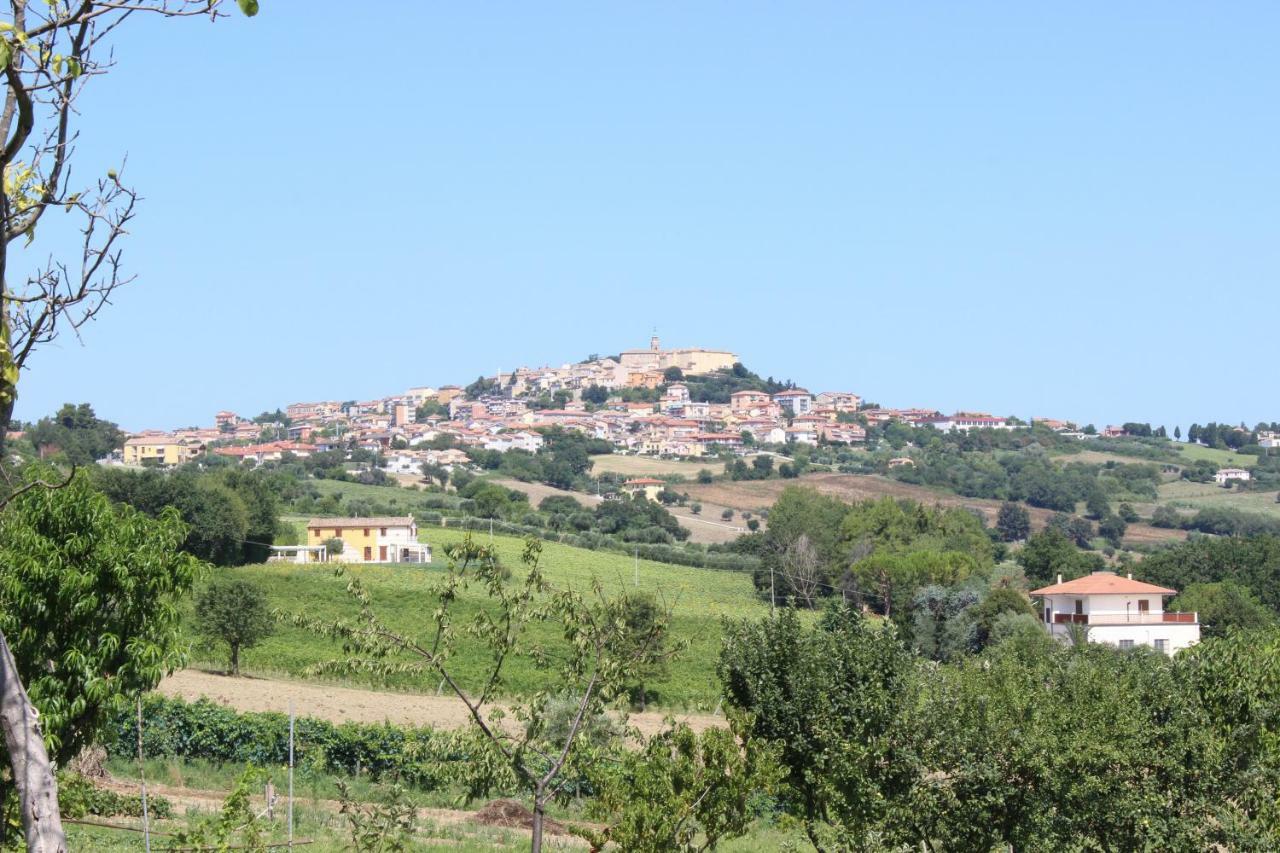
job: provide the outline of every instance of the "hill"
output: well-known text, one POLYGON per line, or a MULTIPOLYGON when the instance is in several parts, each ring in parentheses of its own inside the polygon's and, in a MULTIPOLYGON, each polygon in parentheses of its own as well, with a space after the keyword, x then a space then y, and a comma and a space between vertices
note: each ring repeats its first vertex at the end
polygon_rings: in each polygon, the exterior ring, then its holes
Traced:
MULTIPOLYGON (((752 481, 728 481, 709 484, 689 484, 681 488, 695 499, 750 512, 766 511, 788 485, 800 484, 849 502, 886 497, 911 499, 927 505, 962 506, 981 512, 989 525, 994 524, 1001 501, 964 497, 947 492, 897 481, 882 476, 838 473, 812 473, 793 479, 779 479, 752 481)), ((1125 539, 1129 544, 1154 543, 1187 538, 1185 531, 1156 528, 1146 524, 1136 523, 1129 526, 1125 539)), ((1041 528, 1054 513, 1048 510, 1027 506, 1034 528, 1041 528)))
MULTIPOLYGON (((767 611, 754 594, 751 578, 746 574, 665 564, 545 542, 542 566, 553 585, 588 591, 595 577, 609 593, 637 590, 652 592, 673 608, 671 637, 689 640, 690 646, 663 677, 648 685, 652 703, 664 707, 706 711, 715 707, 719 691, 714 669, 719 650, 721 618, 762 615, 767 611)), ((462 541, 462 531, 429 527, 421 537, 433 546, 436 562, 432 565, 351 565, 346 572, 361 579, 373 598, 376 611, 395 629, 427 635, 433 599, 429 591, 443 573, 445 546, 462 541)), ((221 570, 261 584, 272 608, 323 618, 350 616, 355 609, 345 590, 347 579, 335 576, 332 565, 272 563, 221 570)), ((339 646, 290 626, 282 626, 276 635, 242 656, 242 665, 249 673, 305 677, 308 666, 340 656, 339 646)), ((539 687, 544 677, 528 658, 511 661, 506 687, 509 695, 526 695, 539 687)), ((481 650, 460 641, 455 661, 464 686, 476 686, 488 660, 481 650)), ((523 540, 497 535, 492 540, 503 563, 518 573, 523 540)), ((435 693, 439 680, 427 675, 402 675, 386 686, 399 690, 435 693)), ((555 658, 561 642, 560 634, 549 626, 534 626, 529 635, 555 658)), ((463 594, 457 623, 475 614, 484 601, 479 591, 463 594)), ((489 542, 488 534, 477 534, 478 541, 489 542)))

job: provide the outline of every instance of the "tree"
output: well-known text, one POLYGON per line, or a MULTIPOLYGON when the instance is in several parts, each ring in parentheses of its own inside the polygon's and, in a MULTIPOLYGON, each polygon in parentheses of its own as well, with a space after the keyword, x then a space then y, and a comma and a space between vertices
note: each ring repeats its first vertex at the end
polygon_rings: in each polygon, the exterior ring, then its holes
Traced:
POLYGON ((1113 546, 1117 548, 1121 547, 1122 541, 1128 526, 1126 521, 1118 515, 1108 515, 1098 524, 1098 533, 1103 537, 1113 546))
POLYGON ((722 511, 721 516, 722 520, 726 521, 730 521, 734 516, 734 510, 730 508, 727 508, 722 511))
POLYGON ((752 801, 775 786, 782 773, 772 750, 745 736, 741 719, 731 715, 731 729, 712 727, 699 735, 682 722, 644 741, 638 750, 623 750, 615 762, 603 763, 591 778, 596 794, 588 804, 591 815, 608 822, 603 830, 578 830, 598 851, 611 843, 616 849, 645 853, 677 852, 694 853, 715 848, 719 842, 745 834, 754 817, 752 801))
POLYGON ((245 580, 234 579, 214 582, 197 597, 195 605, 196 624, 201 634, 210 642, 225 644, 228 650, 230 675, 239 675, 240 654, 242 650, 252 648, 274 632, 274 622, 267 608, 265 594, 255 585, 245 580))
POLYGON ((1182 435, 1181 431, 1180 426, 1175 425, 1174 432, 1173 432, 1175 440, 1181 440, 1182 435))
POLYGON ((123 443, 124 436, 114 423, 97 418, 92 407, 87 403, 76 405, 69 403, 62 406, 53 418, 42 418, 29 431, 28 438, 43 458, 47 449, 59 451, 66 461, 75 465, 84 466, 106 457, 123 443))
POLYGON ((665 369, 663 373, 663 377, 664 381, 669 383, 676 382, 682 382, 685 378, 683 371, 677 366, 673 366, 665 369))
MULTIPOLYGON (((167 17, 216 16, 220 0, 139 0, 127 4, 100 2, 34 4, 13 0, 7 30, 0 32, 0 64, 5 70, 5 102, 0 114, 0 172, 5 178, 0 204, 0 461, 7 457, 4 446, 18 392, 19 377, 35 351, 67 330, 76 331, 98 315, 116 289, 130 281, 121 265, 120 243, 135 212, 138 196, 114 168, 89 186, 72 190, 70 160, 78 134, 73 126, 80 115, 76 103, 88 83, 110 72, 113 51, 107 38, 127 17, 151 11, 167 17), (32 247, 43 214, 53 207, 78 215, 82 236, 78 268, 52 257, 43 247, 32 250, 40 259, 32 270, 15 274, 11 247, 32 247)), ((16 731, 10 727, 35 718, 7 655, 0 657, 0 684, 5 685, 4 706, 21 712, 2 718, 7 742, 27 744, 23 755, 10 755, 22 808, 24 832, 30 849, 65 850, 65 839, 56 808, 56 786, 41 739, 30 730, 16 731)), ((257 14, 258 0, 238 0, 244 14, 257 14)))
POLYGON ((326 550, 327 555, 332 556, 336 556, 343 553, 344 544, 344 540, 338 537, 332 537, 327 539, 322 543, 326 550))
MULTIPOLYGON (((621 600, 605 598, 597 582, 590 598, 575 589, 552 590, 540 567, 541 542, 528 539, 522 557, 525 576, 509 586, 494 549, 475 544, 469 534, 462 543, 447 550, 449 564, 433 597, 439 604, 429 618, 429 635, 419 640, 381 622, 360 580, 352 578, 347 588, 359 610, 357 619, 329 622, 298 614, 293 623, 341 642, 349 656, 322 664, 319 671, 346 674, 357 672, 387 676, 408 671, 431 671, 466 707, 473 724, 457 747, 469 756, 461 783, 469 797, 484 796, 496 788, 518 788, 533 801, 532 852, 541 852, 546 808, 553 799, 569 799, 568 782, 588 771, 599 756, 588 740, 581 738, 584 728, 603 714, 607 705, 626 691, 626 673, 650 654, 648 641, 631 633, 621 600), (512 711, 516 725, 504 725, 505 712, 491 708, 503 683, 504 665, 516 654, 531 653, 550 670, 553 664, 526 635, 532 627, 564 634, 568 648, 554 673, 549 670, 544 689, 512 711), (454 663, 458 635, 467 635, 484 647, 492 664, 469 686, 460 681, 468 667, 454 663), (461 596, 473 583, 481 587, 489 605, 467 621, 456 613, 461 596), (572 703, 569 715, 558 724, 549 712, 567 698, 572 703)), ((649 625, 649 643, 665 628, 666 617, 649 625)))
POLYGON ((92 488, 87 473, 80 472, 56 490, 36 486, 40 478, 57 479, 50 470, 34 466, 24 473, 24 486, 0 512, 0 658, 0 707, 3 711, 7 757, 12 768, 30 849, 65 849, 42 835, 49 827, 31 827, 32 822, 48 820, 45 805, 56 807, 56 787, 43 777, 50 759, 63 765, 91 741, 108 713, 136 694, 150 689, 183 661, 179 638, 179 600, 189 592, 200 567, 196 560, 177 551, 186 533, 174 509, 153 520, 128 507, 115 505, 92 488), (38 745, 25 741, 26 733, 40 738, 38 745))
POLYGON ((1006 542, 1014 542, 1024 540, 1031 534, 1031 522, 1029 513, 1026 508, 1019 504, 1011 502, 1006 502, 1001 505, 998 515, 996 527, 1000 534, 1002 540, 1006 542))
POLYGON ((634 662, 629 676, 633 686, 633 694, 641 711, 646 710, 648 697, 645 683, 661 678, 666 672, 668 659, 667 642, 667 611, 651 593, 634 593, 622 596, 618 600, 626 630, 617 634, 615 638, 617 646, 610 651, 619 657, 634 662))
POLYGON ((1169 603, 1169 610, 1198 613, 1204 638, 1224 636, 1232 629, 1246 630, 1270 626, 1276 624, 1276 614, 1270 610, 1246 587, 1230 580, 1221 582, 1191 584, 1169 603))
POLYGON ((1102 520, 1110 514, 1110 504, 1106 494, 1100 487, 1094 487, 1089 492, 1086 499, 1086 511, 1089 516, 1096 520, 1102 520))
POLYGON ((610 395, 609 390, 600 385, 592 385, 583 390, 581 399, 585 402, 596 405, 602 405, 607 402, 610 395))
POLYGON ((911 702, 914 660, 892 626, 868 620, 852 608, 841 606, 828 610, 814 628, 803 628, 795 612, 787 607, 760 622, 738 621, 727 626, 718 668, 728 706, 751 715, 746 735, 778 750, 786 787, 784 799, 798 811, 810 840, 820 850, 867 848, 890 809, 919 781, 920 766, 909 757, 903 710, 911 702))
POLYGON ((713 483, 714 476, 711 471, 705 468, 699 470, 697 473, 697 482, 704 485, 713 483))
POLYGON ((820 594, 823 581, 823 576, 818 555, 807 536, 803 533, 786 548, 781 560, 781 569, 790 589, 793 590, 799 602, 809 609, 814 607, 820 594))

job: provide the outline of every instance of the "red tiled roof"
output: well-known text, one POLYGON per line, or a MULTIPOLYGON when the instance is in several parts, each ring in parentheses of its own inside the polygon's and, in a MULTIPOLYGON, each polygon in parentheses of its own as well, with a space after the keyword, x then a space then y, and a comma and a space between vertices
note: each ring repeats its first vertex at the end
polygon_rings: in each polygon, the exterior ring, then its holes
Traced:
POLYGON ((1178 591, 1123 577, 1108 571, 1098 571, 1086 576, 1069 581, 1052 585, 1031 591, 1030 595, 1082 595, 1105 594, 1148 594, 1175 595, 1178 591))

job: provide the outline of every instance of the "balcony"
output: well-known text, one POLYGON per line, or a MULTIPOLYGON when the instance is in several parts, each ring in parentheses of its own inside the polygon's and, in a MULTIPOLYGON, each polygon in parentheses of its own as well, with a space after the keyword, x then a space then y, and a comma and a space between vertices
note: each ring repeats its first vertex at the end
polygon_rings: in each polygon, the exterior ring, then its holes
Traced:
POLYGON ((1198 613, 1165 612, 1157 614, 1142 614, 1110 613, 1088 614, 1058 613, 1053 614, 1053 624, 1078 624, 1100 626, 1125 625, 1186 624, 1198 624, 1198 613))

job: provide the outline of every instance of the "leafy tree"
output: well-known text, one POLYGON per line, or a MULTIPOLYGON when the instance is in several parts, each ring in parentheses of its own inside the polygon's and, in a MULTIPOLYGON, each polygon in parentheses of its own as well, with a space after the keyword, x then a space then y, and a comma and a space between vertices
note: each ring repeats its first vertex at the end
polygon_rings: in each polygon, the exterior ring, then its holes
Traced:
POLYGON ((727 521, 731 520, 734 516, 734 512, 731 508, 727 508, 722 511, 721 516, 722 520, 727 521))
POLYGON ((741 720, 730 718, 731 729, 711 728, 699 735, 682 722, 650 738, 637 750, 624 750, 616 764, 602 764, 591 780, 597 795, 588 803, 589 814, 607 822, 604 830, 578 830, 599 850, 612 843, 618 849, 642 853, 695 852, 713 849, 721 842, 745 834, 754 819, 753 800, 775 787, 781 773, 773 753, 754 740, 743 737, 741 720))
MULTIPOLYGON (((496 789, 519 789, 533 802, 532 851, 541 853, 546 809, 553 799, 564 801, 573 796, 566 781, 585 776, 602 757, 590 739, 581 737, 585 724, 600 717, 610 703, 626 691, 626 673, 649 653, 648 644, 631 633, 621 601, 604 597, 598 583, 590 599, 574 589, 553 590, 539 567, 541 543, 529 539, 522 557, 525 577, 510 585, 494 550, 475 544, 470 536, 446 551, 450 562, 433 597, 441 603, 428 620, 427 636, 421 638, 395 630, 378 619, 371 597, 357 578, 350 581, 349 590, 359 611, 355 620, 326 621, 299 614, 293 623, 341 642, 348 656, 325 663, 321 671, 346 674, 358 672, 387 676, 409 670, 432 672, 466 706, 473 726, 458 737, 457 749, 468 756, 460 782, 469 798, 484 796, 496 789), (503 685, 504 666, 515 654, 532 653, 549 669, 544 688, 514 711, 515 726, 505 726, 502 712, 492 707, 503 685), (467 636, 484 646, 492 663, 473 686, 464 686, 454 656, 459 635, 467 636), (568 653, 553 665, 528 638, 532 628, 564 634, 568 653), (464 592, 473 584, 482 588, 488 604, 471 620, 459 619, 455 611, 464 592), (548 708, 568 696, 575 707, 565 726, 553 726, 548 708)), ((662 630, 665 620, 650 625, 650 638, 662 630)))
POLYGON ((197 597, 195 604, 196 627, 208 642, 226 645, 229 655, 229 670, 231 675, 239 675, 240 654, 242 650, 252 648, 274 632, 274 622, 267 608, 265 595, 256 585, 244 580, 233 579, 214 582, 197 597))
POLYGON ((1140 516, 1132 505, 1127 502, 1122 502, 1119 506, 1117 513, 1126 523, 1134 523, 1140 521, 1140 516))
POLYGON ((682 382, 685 378, 683 371, 677 365, 664 369, 663 376, 664 382, 682 382))
POLYGON ((1259 600, 1274 612, 1280 612, 1280 536, 1262 535, 1248 538, 1226 537, 1200 537, 1160 549, 1143 559, 1142 568, 1144 579, 1179 590, 1189 589, 1192 584, 1231 581, 1250 590, 1259 600))
POLYGON ((718 669, 729 706, 749 714, 748 738, 776 748, 785 776, 784 798, 799 813, 811 842, 820 850, 861 848, 870 844, 889 809, 917 783, 920 771, 908 754, 906 731, 900 728, 904 708, 911 700, 914 667, 911 655, 891 627, 869 621, 852 608, 834 607, 811 629, 803 628, 793 610, 784 608, 775 617, 756 622, 734 622, 727 627, 718 669))
POLYGON ((1062 574, 1065 579, 1071 579, 1087 573, 1097 567, 1101 567, 1101 561, 1081 553, 1061 530, 1055 527, 1048 527, 1032 535, 1017 553, 1016 560, 1024 569, 1028 578, 1037 585, 1052 584, 1057 574, 1062 574))
POLYGON ((1117 548, 1121 547, 1122 541, 1128 526, 1126 521, 1118 515, 1108 515, 1098 525, 1098 534, 1107 539, 1110 544, 1117 548))
POLYGON ((610 395, 609 390, 599 385, 592 385, 583 390, 582 395, 583 401, 595 405, 602 405, 606 403, 610 395))
POLYGON ((1182 516, 1173 508, 1167 505, 1159 505, 1154 509, 1151 520, 1152 526, 1162 528, 1171 528, 1175 529, 1181 526, 1182 520, 1182 516))
POLYGON ((1086 500, 1086 509, 1088 516, 1096 520, 1100 520, 1106 517, 1110 514, 1110 504, 1105 492, 1099 487, 1094 487, 1089 493, 1086 500))
POLYGON ((611 651, 620 658, 632 661, 632 668, 628 674, 631 685, 630 690, 641 711, 646 710, 648 699, 646 684, 664 676, 669 658, 667 628, 669 613, 651 593, 634 593, 619 597, 618 602, 626 630, 617 634, 615 640, 619 645, 611 651))
POLYGON ((1169 603, 1169 609, 1178 611, 1198 613, 1204 638, 1223 636, 1233 629, 1252 629, 1270 626, 1276 624, 1276 614, 1265 606, 1248 588, 1233 581, 1226 581, 1191 584, 1169 603))
POLYGON ((480 376, 473 382, 466 386, 464 390, 465 396, 473 400, 485 394, 498 391, 499 387, 497 379, 480 376))
POLYGON ((1182 435, 1180 427, 1176 425, 1174 429, 1174 436, 1175 440, 1181 440, 1182 435))
POLYGON ((327 539, 322 543, 324 546, 328 555, 333 556, 342 555, 344 547, 344 540, 338 537, 332 537, 327 539))
POLYGON ((714 478, 712 472, 709 470, 704 468, 699 470, 697 474, 697 482, 704 485, 712 483, 714 478))
POLYGON ((694 501, 690 506, 690 510, 692 514, 697 515, 701 513, 703 507, 701 503, 694 501))
POLYGON ((1016 503, 1006 502, 1001 505, 998 515, 996 527, 1000 534, 1002 540, 1006 542, 1014 542, 1024 540, 1031 534, 1031 522, 1029 513, 1026 508, 1016 503))
MULTIPOLYGON (((31 488, 17 496, 0 512, 0 630, 7 639, 23 683, 38 711, 52 759, 63 764, 91 742, 107 713, 139 693, 150 689, 184 660, 179 642, 179 601, 190 591, 199 571, 198 561, 178 551, 187 531, 172 508, 154 520, 126 506, 115 505, 93 488, 86 473, 79 473, 60 489, 31 488)), ((25 475, 28 485, 41 476, 56 482, 51 471, 33 466, 25 475)))
POLYGON ((98 419, 89 403, 74 405, 66 402, 53 417, 40 419, 29 431, 28 437, 36 450, 55 449, 69 462, 83 467, 106 457, 114 450, 122 446, 124 436, 115 423, 98 419))

